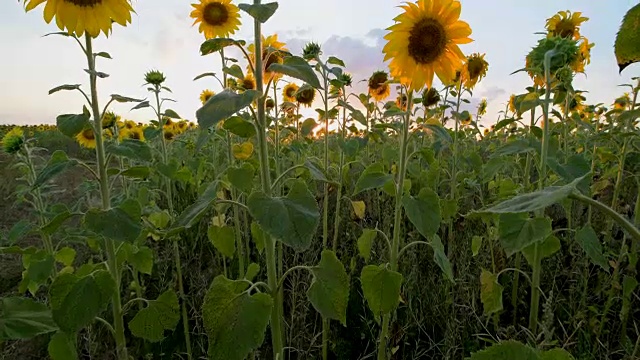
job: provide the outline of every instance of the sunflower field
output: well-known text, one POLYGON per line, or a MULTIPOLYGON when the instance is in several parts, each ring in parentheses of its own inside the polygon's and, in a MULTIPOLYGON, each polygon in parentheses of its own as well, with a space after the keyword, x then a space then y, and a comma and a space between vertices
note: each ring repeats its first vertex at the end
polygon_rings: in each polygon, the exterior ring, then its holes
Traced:
MULTIPOLYGON (((487 100, 481 100, 475 111, 463 110, 490 67, 483 53, 464 54, 474 26, 460 19, 461 3, 457 0, 420 0, 403 3, 385 34, 384 59, 389 66, 370 75, 365 93, 353 93, 354 79, 339 56, 324 56, 322 46, 311 41, 296 55, 274 34, 263 34, 262 27, 278 10, 278 2, 203 0, 191 5, 194 27, 205 37, 198 52, 203 56, 220 57, 222 67, 195 77, 219 82, 220 91, 203 90, 200 105, 190 122, 171 109, 171 75, 154 69, 139 77, 149 94, 145 99, 99 92, 99 84, 109 76, 99 68, 112 55, 94 47, 95 38, 112 36, 112 27, 131 25, 135 2, 124 0, 18 0, 27 12, 59 27, 54 34, 78 45, 89 87, 69 83, 51 88, 48 93, 76 92, 86 103, 77 113, 58 115, 56 125, 24 126, 0 125, 0 210, 0 359, 205 359, 228 360, 259 359, 456 359, 489 360, 640 359, 640 300, 638 255, 640 251, 640 78, 636 77, 606 104, 588 104, 586 94, 573 87, 574 76, 587 72, 593 45, 579 30, 588 19, 579 12, 563 11, 549 17, 520 70, 530 76, 530 86, 511 97, 489 128, 479 121, 487 116, 487 100), (116 103, 153 111, 155 119, 144 123, 124 119, 109 108, 116 103), (254 29, 248 40, 233 37, 242 25, 254 29), (320 101, 317 119, 302 115, 320 101), (241 58, 228 57, 232 50, 241 52, 241 58)), ((621 73, 640 59, 640 4, 632 7, 622 20, 611 56, 616 58, 621 73)))

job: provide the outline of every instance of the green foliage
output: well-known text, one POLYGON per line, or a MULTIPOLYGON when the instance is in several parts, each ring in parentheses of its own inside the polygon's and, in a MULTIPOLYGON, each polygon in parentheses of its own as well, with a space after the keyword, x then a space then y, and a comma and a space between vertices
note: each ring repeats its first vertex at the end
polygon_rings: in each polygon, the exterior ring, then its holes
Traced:
POLYGON ((324 318, 329 319, 339 320, 343 326, 347 326, 346 319, 346 315, 349 293, 349 279, 344 267, 333 251, 326 250, 322 252, 321 259, 318 265, 310 268, 313 275, 313 279, 307 293, 308 298, 314 307, 324 318))
POLYGON ((17 339, 26 339, 34 337, 38 335, 56 331, 57 327, 52 318, 51 312, 45 304, 39 303, 30 298, 12 297, 0 298, 0 340, 17 339))
POLYGON ((379 266, 371 265, 365 266, 362 270, 360 278, 364 295, 370 309, 377 316, 388 314, 396 309, 399 304, 400 298, 400 291, 403 279, 402 274, 389 270, 387 263, 379 266))
POLYGON ((503 308, 502 295, 504 287, 499 284, 497 276, 486 270, 482 270, 480 277, 481 291, 481 302, 482 300, 485 315, 489 315, 501 311, 503 308))
POLYGON ((176 294, 173 290, 168 290, 162 294, 155 300, 151 301, 147 301, 147 307, 139 311, 132 320, 128 324, 129 328, 134 336, 139 337, 151 342, 158 342, 164 339, 164 330, 173 330, 180 320, 178 298, 176 294))
POLYGON ((235 238, 234 229, 230 227, 226 227, 210 226, 208 230, 208 236, 209 240, 218 251, 223 255, 228 258, 233 258, 236 249, 235 246, 235 238))
POLYGON ((637 4, 626 13, 615 40, 615 54, 620 72, 633 63, 640 61, 640 4, 637 4))
POLYGON ((438 196, 436 193, 429 189, 423 188, 420 192, 418 196, 414 198, 409 195, 405 195, 402 200, 402 202, 408 218, 422 235, 428 239, 433 237, 439 229, 441 221, 440 210, 440 204, 438 196))

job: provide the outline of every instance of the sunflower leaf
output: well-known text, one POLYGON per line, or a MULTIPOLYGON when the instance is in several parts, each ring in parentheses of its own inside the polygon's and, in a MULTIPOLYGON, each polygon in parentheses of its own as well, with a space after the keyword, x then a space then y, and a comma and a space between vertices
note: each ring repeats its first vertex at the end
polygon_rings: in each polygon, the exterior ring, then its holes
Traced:
POLYGON ((627 12, 622 23, 615 42, 615 53, 620 72, 633 63, 640 61, 640 4, 637 4, 627 12))
POLYGON ((291 56, 284 58, 283 64, 275 63, 269 66, 268 71, 279 73, 301 80, 305 82, 314 88, 319 89, 323 89, 315 72, 308 62, 302 58, 297 56, 291 56))
POLYGON ((208 72, 199 75, 194 78, 193 81, 195 81, 205 77, 215 77, 216 75, 216 74, 212 72, 208 72))
POLYGON ((201 55, 207 55, 221 50, 226 47, 234 45, 243 46, 247 43, 243 40, 236 40, 228 38, 216 38, 210 39, 202 43, 200 49, 201 55))
POLYGON ((106 78, 110 75, 102 72, 94 71, 96 70, 85 69, 84 71, 89 74, 92 75, 93 75, 99 78, 106 78))
POLYGON ((175 119, 181 119, 181 118, 175 111, 171 109, 167 109, 166 111, 165 109, 164 116, 166 116, 175 119))
POLYGON ((57 127, 60 132, 69 137, 74 137, 83 130, 85 126, 89 125, 89 115, 85 113, 81 114, 67 114, 59 115, 56 119, 57 127))
POLYGON ((66 91, 79 90, 81 85, 79 84, 66 84, 54 88, 50 90, 49 90, 48 94, 50 95, 57 92, 62 91, 66 91))
POLYGON ((240 79, 244 78, 244 74, 240 66, 236 64, 235 64, 230 67, 224 67, 222 71, 236 78, 240 79))
POLYGON ((135 110, 145 108, 150 107, 149 101, 142 101, 131 109, 131 110, 135 110))
POLYGON ((220 121, 229 117, 251 104, 260 94, 254 90, 248 90, 241 94, 237 94, 229 90, 225 90, 211 97, 204 106, 197 110, 196 115, 200 128, 208 128, 215 125, 220 121))
POLYGON ((273 2, 259 5, 241 4, 238 5, 239 8, 247 13, 251 16, 259 21, 263 24, 270 19, 278 8, 278 2, 273 2))
POLYGON ((113 100, 120 103, 134 102, 139 103, 144 101, 145 100, 137 99, 133 98, 124 96, 117 94, 112 94, 111 96, 112 100, 113 100))
POLYGON ((105 52, 99 52, 94 54, 94 56, 98 57, 102 57, 108 59, 112 59, 111 55, 109 53, 105 52))

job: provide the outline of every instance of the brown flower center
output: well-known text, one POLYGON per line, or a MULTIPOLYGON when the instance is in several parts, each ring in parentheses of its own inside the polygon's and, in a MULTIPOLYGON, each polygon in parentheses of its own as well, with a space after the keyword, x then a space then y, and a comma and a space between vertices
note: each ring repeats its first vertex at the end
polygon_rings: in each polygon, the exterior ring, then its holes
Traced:
POLYGON ((221 3, 217 2, 213 2, 206 5, 203 11, 203 18, 206 23, 213 26, 219 26, 224 24, 228 21, 229 17, 229 13, 226 7, 221 3))
POLYGON ((480 58, 471 58, 468 64, 468 68, 469 74, 472 79, 476 79, 477 78, 481 75, 484 70, 484 65, 485 67, 483 60, 480 58))
POLYGON ((270 50, 272 51, 265 49, 262 54, 264 65, 265 70, 268 71, 269 67, 273 64, 277 63, 281 63, 283 62, 282 58, 277 50, 271 49, 270 50))
POLYGON ((90 140, 94 140, 95 138, 95 137, 94 133, 92 129, 85 129, 84 131, 83 129, 82 135, 85 139, 90 140))
POLYGON ((77 6, 84 7, 93 7, 101 3, 102 3, 103 0, 64 0, 64 2, 67 2, 77 6))
POLYGON ((441 55, 444 53, 447 43, 446 32, 444 27, 437 20, 430 18, 426 18, 421 20, 414 26, 410 32, 408 50, 410 56, 419 64, 429 64, 436 60, 441 55))
POLYGON ((285 95, 290 98, 294 97, 295 94, 297 90, 293 87, 287 87, 285 91, 285 95))
POLYGON ((562 20, 558 22, 554 31, 554 34, 563 38, 569 38, 573 37, 576 28, 572 21, 567 19, 566 20, 562 20))
POLYGON ((306 88, 300 91, 301 90, 299 90, 296 95, 296 99, 299 103, 307 105, 309 105, 314 102, 313 101, 315 97, 315 93, 313 88, 306 88))

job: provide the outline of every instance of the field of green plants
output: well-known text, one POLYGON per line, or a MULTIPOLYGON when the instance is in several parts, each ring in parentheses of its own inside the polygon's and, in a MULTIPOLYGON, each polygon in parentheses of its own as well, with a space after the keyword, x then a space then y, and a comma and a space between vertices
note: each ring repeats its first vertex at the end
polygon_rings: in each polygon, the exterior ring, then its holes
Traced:
MULTIPOLYGON (((505 100, 506 106, 485 129, 487 102, 482 100, 475 111, 462 111, 489 68, 483 54, 463 55, 473 25, 460 20, 459 0, 419 0, 403 4, 386 37, 384 52, 390 68, 372 73, 366 93, 353 93, 348 66, 337 56, 325 56, 319 43, 308 43, 301 54, 292 54, 276 35, 265 36, 261 28, 279 8, 277 3, 234 4, 233 0, 199 0, 191 14, 205 39, 199 50, 202 56, 221 57, 222 68, 195 77, 219 82, 220 92, 203 91, 202 106, 188 121, 172 109, 171 75, 155 69, 139 76, 149 94, 145 100, 97 91, 108 76, 99 69, 112 55, 94 48, 93 40, 131 22, 133 6, 129 0, 20 0, 28 12, 42 11, 45 22, 55 22, 61 31, 50 34, 78 44, 78 56, 84 55, 89 86, 52 84, 51 97, 62 91, 76 92, 87 104, 75 114, 58 115, 55 126, 0 125, 0 359, 204 359, 229 360, 258 359, 470 359, 475 360, 640 359, 640 292, 638 285, 640 238, 640 79, 636 77, 606 104, 589 104, 587 94, 573 87, 574 76, 587 72, 592 44, 580 32, 580 25, 589 19, 568 10, 551 15, 521 69, 531 77, 531 86, 505 100), (157 118, 145 124, 125 119, 109 110, 113 103, 129 104, 132 110, 152 109, 157 118), (243 40, 232 37, 241 25, 254 28, 254 38, 243 40), (319 103, 317 118, 305 118, 303 110, 319 103), (235 59, 224 54, 236 48, 245 56, 235 59), (433 87, 435 75, 445 86, 433 87)), ((640 58, 640 4, 624 16, 613 52, 623 73, 637 71, 640 58)))

